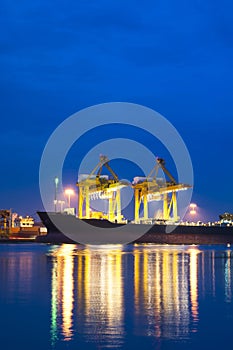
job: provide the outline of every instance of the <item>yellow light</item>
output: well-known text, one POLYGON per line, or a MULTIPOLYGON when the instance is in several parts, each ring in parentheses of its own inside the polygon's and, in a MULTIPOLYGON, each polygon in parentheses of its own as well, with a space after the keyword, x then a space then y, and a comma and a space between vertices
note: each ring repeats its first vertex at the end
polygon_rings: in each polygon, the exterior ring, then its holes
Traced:
POLYGON ((191 310, 194 322, 198 320, 198 254, 201 252, 197 249, 195 248, 189 250, 190 254, 190 292, 191 306, 191 310))
POLYGON ((64 341, 70 341, 73 336, 73 319, 74 297, 74 259, 73 255, 74 245, 62 245, 52 253, 53 257, 52 281, 51 316, 51 341, 53 346, 58 338, 59 327, 61 326, 62 333, 64 341))
POLYGON ((190 209, 190 214, 193 215, 197 214, 196 213, 196 212, 193 208, 191 211, 190 209))
POLYGON ((71 195, 69 196, 74 195, 74 190, 72 189, 66 189, 65 192, 66 195, 71 195))
POLYGON ((189 207, 193 209, 197 207, 197 206, 195 203, 191 203, 189 207))
POLYGON ((74 190, 70 188, 69 188, 65 190, 65 195, 69 196, 68 197, 68 205, 70 209, 70 204, 71 196, 75 195, 74 194, 74 190))
POLYGON ((115 330, 117 329, 121 331, 123 323, 123 287, 122 264, 122 255, 120 246, 109 249, 109 246, 98 246, 98 250, 94 252, 93 248, 90 246, 86 249, 86 253, 84 256, 84 268, 83 273, 86 278, 80 278, 83 284, 83 290, 84 292, 83 297, 85 301, 85 308, 86 324, 90 324, 94 316, 95 322, 101 323, 104 318, 105 321, 103 327, 97 327, 95 335, 99 335, 104 331, 108 334, 110 343, 115 334, 115 330))
POLYGON ((74 285, 73 287, 74 282, 73 273, 74 265, 72 253, 73 251, 73 247, 68 245, 66 246, 63 245, 63 254, 64 252, 63 260, 62 283, 63 281, 62 288, 62 331, 65 341, 68 341, 72 339, 73 329, 73 325, 72 321, 73 315, 74 289, 74 285))

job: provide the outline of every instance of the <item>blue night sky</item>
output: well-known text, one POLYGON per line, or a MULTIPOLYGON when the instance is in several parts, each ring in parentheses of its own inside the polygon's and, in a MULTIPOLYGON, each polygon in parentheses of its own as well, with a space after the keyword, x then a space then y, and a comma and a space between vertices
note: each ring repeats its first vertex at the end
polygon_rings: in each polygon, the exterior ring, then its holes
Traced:
MULTIPOLYGON (((233 98, 233 5, 231 0, 208 0, 174 1, 170 0, 124 1, 91 0, 87 1, 3 0, 1 4, 0 72, 1 104, 1 168, 0 177, 1 183, 0 208, 12 208, 19 213, 33 215, 37 209, 42 209, 38 180, 40 158, 47 140, 56 127, 67 117, 83 108, 103 102, 124 101, 144 105, 157 111, 167 118, 176 128, 187 145, 192 159, 194 171, 194 186, 193 201, 197 203, 206 218, 216 219, 220 213, 227 211, 233 212, 233 164, 232 160, 233 98)), ((69 182, 75 181, 75 171, 71 165, 69 182)), ((90 145, 87 137, 86 146, 90 145)), ((104 136, 104 130, 99 135, 104 136)))

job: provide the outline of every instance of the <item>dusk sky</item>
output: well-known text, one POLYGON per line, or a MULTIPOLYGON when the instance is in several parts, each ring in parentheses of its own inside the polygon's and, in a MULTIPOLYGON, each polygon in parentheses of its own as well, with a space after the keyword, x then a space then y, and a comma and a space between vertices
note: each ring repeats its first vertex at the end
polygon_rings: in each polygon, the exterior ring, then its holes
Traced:
MULTIPOLYGON (((233 134, 233 3, 229 0, 218 1, 214 0, 188 0, 109 1, 105 0, 49 1, 39 0, 30 1, 2 0, 0 9, 1 25, 0 85, 1 89, 1 137, 0 208, 11 208, 18 213, 34 215, 37 209, 42 209, 39 190, 39 169, 40 159, 47 140, 56 127, 66 118, 83 108, 101 103, 118 101, 135 103, 149 107, 160 113, 170 121, 181 135, 190 153, 194 171, 193 201, 198 204, 204 218, 217 219, 218 215, 226 211, 233 213, 233 164, 232 160, 233 134)), ((76 173, 69 182, 75 181, 76 173)), ((85 143, 89 148, 89 142, 87 137, 85 143)), ((70 173, 76 170, 71 166, 70 173)), ((102 139, 106 138, 101 131, 102 139)))

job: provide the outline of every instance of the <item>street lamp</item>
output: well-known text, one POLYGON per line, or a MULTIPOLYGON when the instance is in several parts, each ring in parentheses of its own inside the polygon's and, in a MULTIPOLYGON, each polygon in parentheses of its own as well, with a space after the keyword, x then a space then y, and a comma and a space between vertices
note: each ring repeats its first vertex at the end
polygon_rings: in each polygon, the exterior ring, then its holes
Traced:
POLYGON ((68 199, 68 206, 70 209, 71 196, 74 195, 74 190, 72 189, 66 189, 65 191, 65 195, 67 195, 68 199))
POLYGON ((197 205, 195 203, 191 203, 189 206, 190 210, 190 214, 193 215, 194 215, 198 212, 196 212, 197 205))
POLYGON ((64 200, 58 200, 58 202, 60 205, 60 211, 63 212, 63 206, 65 202, 64 200))
POLYGON ((57 192, 58 188, 59 178, 57 177, 56 176, 54 180, 55 184, 55 192, 54 201, 55 213, 57 210, 57 192))

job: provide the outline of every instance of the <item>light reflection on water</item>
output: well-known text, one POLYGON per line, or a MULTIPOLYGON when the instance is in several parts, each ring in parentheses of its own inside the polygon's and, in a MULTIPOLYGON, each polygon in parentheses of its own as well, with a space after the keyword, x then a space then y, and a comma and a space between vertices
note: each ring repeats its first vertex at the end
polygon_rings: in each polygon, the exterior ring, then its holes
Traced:
POLYGON ((40 345, 33 337, 33 349, 57 349, 103 349, 107 348, 126 349, 146 347, 156 349, 181 349, 182 344, 190 349, 201 348, 219 349, 221 341, 231 337, 231 328, 233 313, 232 293, 233 289, 232 248, 216 247, 140 245, 116 246, 93 246, 85 247, 74 245, 48 246, 44 245, 20 246, 1 246, 0 247, 0 308, 5 311, 9 320, 3 317, 0 326, 8 343, 7 349, 13 349, 21 343, 22 348, 27 349, 29 335, 39 334, 37 329, 44 330, 40 345), (18 319, 16 331, 20 329, 18 337, 11 337, 11 325, 18 319), (33 308, 35 308, 35 315, 31 317, 33 308), (24 322, 20 321, 24 316, 24 322))
POLYGON ((51 338, 53 345, 59 337, 59 330, 63 340, 68 341, 72 339, 74 335, 74 330, 73 319, 79 320, 80 315, 83 315, 80 324, 76 324, 77 330, 84 334, 88 340, 94 342, 99 338, 105 337, 105 341, 109 341, 112 346, 114 342, 119 343, 123 333, 123 289, 122 266, 122 254, 121 247, 117 247, 109 249, 97 247, 95 250, 88 248, 81 250, 76 250, 76 246, 70 245, 64 245, 54 249, 49 253, 52 257, 52 286, 51 309, 51 338), (76 299, 76 305, 73 303, 76 299))
POLYGON ((74 261, 73 263, 74 258, 72 254, 73 250, 72 246, 67 245, 63 245, 53 252, 53 256, 57 258, 53 260, 52 273, 51 314, 51 337, 53 345, 57 337, 58 327, 57 322, 60 317, 61 321, 61 333, 63 336, 64 340, 71 340, 73 331, 73 318, 74 290, 73 292, 74 284, 74 274, 73 276, 74 261))
POLYGON ((134 254, 135 258, 134 262, 135 318, 136 327, 134 333, 139 334, 172 339, 174 338, 185 339, 188 337, 190 331, 195 331, 198 318, 198 305, 197 266, 197 260, 199 252, 196 248, 186 251, 172 250, 166 249, 144 250, 135 250, 134 254), (141 328, 140 314, 145 316, 145 329, 141 328))
POLYGON ((227 302, 231 302, 232 298, 232 290, 231 279, 231 262, 232 264, 231 257, 231 252, 229 251, 227 251, 227 258, 225 264, 224 274, 225 278, 225 301, 227 302))
MULTIPOLYGON (((78 248, 74 245, 64 245, 51 249, 52 263, 51 334, 52 345, 58 339, 68 341, 72 340, 77 333, 81 334, 87 342, 102 344, 101 346, 122 347, 127 330, 127 320, 130 316, 133 326, 133 335, 147 337, 154 337, 155 339, 186 340, 190 339, 191 333, 198 332, 199 314, 199 293, 205 294, 205 287, 210 288, 213 298, 215 294, 215 273, 215 251, 201 251, 195 246, 188 247, 150 246, 127 246, 78 248), (206 270, 209 275, 204 275, 206 270)), ((225 294, 225 302, 231 302, 232 281, 231 260, 231 251, 227 250, 224 268, 225 294)))

